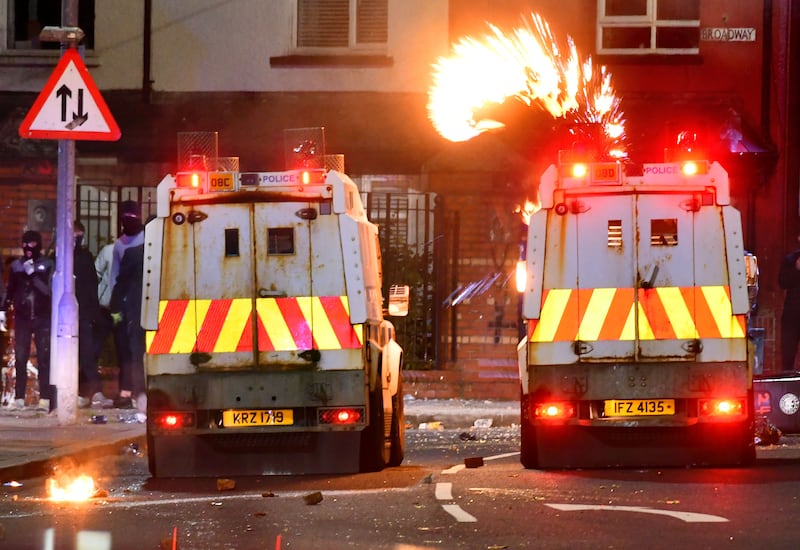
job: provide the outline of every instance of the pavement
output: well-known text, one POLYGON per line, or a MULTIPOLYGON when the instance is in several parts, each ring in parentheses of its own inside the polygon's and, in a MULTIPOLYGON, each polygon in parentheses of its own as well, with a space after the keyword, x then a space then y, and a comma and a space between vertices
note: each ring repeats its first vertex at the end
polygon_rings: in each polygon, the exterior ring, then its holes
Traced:
MULTIPOLYGON (((140 422, 135 410, 111 409, 78 409, 75 424, 60 425, 57 415, 31 410, 16 411, 0 408, 0 483, 46 475, 53 464, 68 457, 79 461, 102 455, 145 450, 145 424, 140 422)), ((495 427, 512 427, 519 424, 519 403, 515 401, 497 401, 442 399, 417 399, 407 396, 404 403, 407 428, 425 430, 468 429, 483 429, 495 427)), ((757 447, 759 458, 800 459, 800 435, 784 435, 777 444, 757 447)))

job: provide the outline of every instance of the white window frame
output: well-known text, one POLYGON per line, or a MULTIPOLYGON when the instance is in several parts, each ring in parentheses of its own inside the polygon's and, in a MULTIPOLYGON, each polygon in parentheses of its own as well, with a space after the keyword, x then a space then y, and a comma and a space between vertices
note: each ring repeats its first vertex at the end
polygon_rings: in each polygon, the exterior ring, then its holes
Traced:
POLYGON ((348 45, 339 47, 315 46, 299 46, 300 33, 300 0, 295 0, 295 19, 293 43, 297 53, 308 54, 323 54, 327 55, 346 54, 385 54, 387 50, 389 26, 389 8, 390 0, 386 0, 387 4, 386 12, 387 42, 381 43, 360 43, 356 42, 357 34, 358 0, 349 0, 349 11, 348 16, 349 20, 348 37, 348 45))
MULTIPOLYGON (((51 49, 18 47, 11 46, 10 42, 14 36, 14 27, 15 21, 14 6, 15 0, 0 0, 0 65, 7 66, 52 66, 61 56, 60 48, 56 47, 51 49)), ((97 0, 95 6, 95 14, 97 7, 97 0)), ((84 50, 88 52, 94 50, 84 50)))
POLYGON ((641 55, 699 55, 699 47, 687 48, 656 48, 657 29, 668 27, 700 27, 700 20, 658 20, 656 9, 658 0, 646 0, 646 15, 620 16, 605 16, 607 0, 597 0, 597 19, 596 50, 597 54, 608 55, 626 55, 630 56, 641 55), (650 28, 650 48, 603 48, 603 29, 615 27, 633 27, 650 28))

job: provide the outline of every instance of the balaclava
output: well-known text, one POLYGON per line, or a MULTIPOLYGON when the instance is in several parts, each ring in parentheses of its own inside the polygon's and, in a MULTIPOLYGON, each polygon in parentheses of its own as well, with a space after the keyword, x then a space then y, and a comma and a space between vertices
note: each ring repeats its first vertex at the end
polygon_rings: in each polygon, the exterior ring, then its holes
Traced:
POLYGON ((22 246, 24 255, 26 259, 30 258, 36 260, 41 256, 42 241, 41 234, 36 231, 26 231, 22 237, 22 246))

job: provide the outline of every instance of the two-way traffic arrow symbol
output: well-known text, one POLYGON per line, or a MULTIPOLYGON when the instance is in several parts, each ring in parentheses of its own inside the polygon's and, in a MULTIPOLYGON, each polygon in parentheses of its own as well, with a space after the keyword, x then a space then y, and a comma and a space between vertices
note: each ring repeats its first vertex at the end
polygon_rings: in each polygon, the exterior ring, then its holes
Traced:
MULTIPOLYGON (((77 113, 73 112, 72 119, 65 127, 71 130, 85 123, 88 119, 88 113, 83 113, 83 88, 79 88, 77 91, 77 113)), ((57 90, 56 95, 61 101, 61 122, 67 122, 67 110, 68 101, 72 96, 72 91, 65 83, 57 90)))

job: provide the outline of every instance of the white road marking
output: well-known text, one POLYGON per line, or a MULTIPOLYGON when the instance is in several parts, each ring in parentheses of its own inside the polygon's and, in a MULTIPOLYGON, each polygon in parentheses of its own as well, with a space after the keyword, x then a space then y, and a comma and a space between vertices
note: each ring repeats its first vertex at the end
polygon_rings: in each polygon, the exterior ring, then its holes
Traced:
POLYGON ((466 468, 464 464, 459 464, 442 471, 441 473, 445 475, 448 475, 457 473, 462 470, 466 468))
POLYGON ((728 522, 729 520, 723 517, 707 514, 654 509, 646 507, 632 506, 592 505, 560 504, 545 503, 546 506, 563 511, 584 511, 591 510, 612 511, 635 512, 652 514, 670 516, 688 523, 703 522, 728 522))
MULTIPOLYGON (((517 456, 521 453, 519 452, 511 452, 487 457, 483 457, 484 461, 488 461, 517 456)), ((444 475, 451 475, 459 472, 465 469, 467 467, 463 464, 458 464, 446 469, 441 472, 444 475)))
POLYGON ((435 489, 435 496, 437 500, 453 500, 452 493, 452 483, 437 483, 435 489))
POLYGON ((477 522, 477 518, 464 511, 460 506, 453 504, 443 504, 443 509, 455 518, 459 522, 477 522))
MULTIPOLYGON (((442 504, 443 509, 454 517, 458 522, 477 522, 477 518, 471 515, 455 504, 442 504)), ((437 500, 453 500, 452 493, 452 483, 437 483, 435 489, 435 495, 437 500)), ((467 467, 463 464, 457 464, 440 472, 444 475, 450 475, 458 473, 467 467)), ((484 457, 484 461, 495 460, 519 455, 519 452, 511 452, 492 456, 484 457)))

